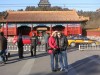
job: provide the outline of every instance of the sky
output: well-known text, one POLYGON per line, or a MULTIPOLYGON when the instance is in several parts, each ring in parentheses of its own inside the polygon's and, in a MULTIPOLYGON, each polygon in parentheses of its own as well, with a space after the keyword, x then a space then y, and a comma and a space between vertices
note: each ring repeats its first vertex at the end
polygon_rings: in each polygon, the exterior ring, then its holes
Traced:
MULTIPOLYGON (((65 8, 74 9, 78 11, 78 10, 89 11, 96 11, 99 7, 100 9, 100 0, 49 0, 49 2, 50 2, 52 6, 59 6, 65 8)), ((27 5, 28 6, 37 6, 40 0, 0 0, 0 12, 7 10, 12 10, 25 9, 27 5)))

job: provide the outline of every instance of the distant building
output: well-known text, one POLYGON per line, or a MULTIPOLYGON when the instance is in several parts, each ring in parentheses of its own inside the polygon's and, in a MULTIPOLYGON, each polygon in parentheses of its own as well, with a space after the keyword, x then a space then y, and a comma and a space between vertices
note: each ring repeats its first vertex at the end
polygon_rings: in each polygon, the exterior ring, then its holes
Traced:
POLYGON ((19 35, 17 34, 22 33, 22 35, 30 35, 32 31, 33 32, 36 33, 38 36, 40 33, 44 34, 46 32, 51 34, 53 31, 57 30, 65 34, 66 36, 71 35, 75 35, 82 34, 82 29, 81 25, 89 20, 89 18, 88 17, 78 16, 78 15, 75 10, 70 10, 68 11, 11 11, 7 12, 7 14, 3 17, 0 19, 0 23, 2 26, 2 30, 6 36, 10 36, 19 35))
POLYGON ((99 36, 100 38, 100 28, 95 28, 97 29, 87 29, 86 32, 86 36, 95 36, 95 37, 99 36))
POLYGON ((51 5, 48 0, 40 0, 39 5, 38 3, 38 7, 51 7, 51 5))

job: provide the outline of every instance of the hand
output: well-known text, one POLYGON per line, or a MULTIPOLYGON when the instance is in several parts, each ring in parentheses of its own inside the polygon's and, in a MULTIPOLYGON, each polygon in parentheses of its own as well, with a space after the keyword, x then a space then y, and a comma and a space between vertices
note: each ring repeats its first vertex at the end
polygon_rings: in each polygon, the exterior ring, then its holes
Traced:
POLYGON ((52 49, 55 50, 56 50, 56 48, 52 49))

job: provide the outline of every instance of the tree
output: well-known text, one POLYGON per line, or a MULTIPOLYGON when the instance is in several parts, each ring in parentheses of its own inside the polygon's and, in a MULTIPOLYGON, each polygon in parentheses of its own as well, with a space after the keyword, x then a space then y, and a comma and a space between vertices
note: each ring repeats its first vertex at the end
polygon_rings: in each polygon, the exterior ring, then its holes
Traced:
POLYGON ((85 28, 96 28, 100 27, 100 12, 96 12, 95 10, 95 12, 91 11, 78 11, 78 13, 80 16, 84 16, 89 17, 89 20, 86 24, 85 28))
POLYGON ((35 6, 27 6, 25 10, 26 11, 34 11, 35 10, 35 6))
POLYGON ((25 10, 26 11, 59 11, 66 10, 70 10, 67 8, 62 8, 58 6, 50 7, 39 7, 31 6, 27 6, 25 10))
POLYGON ((18 11, 23 11, 23 9, 18 9, 18 11))

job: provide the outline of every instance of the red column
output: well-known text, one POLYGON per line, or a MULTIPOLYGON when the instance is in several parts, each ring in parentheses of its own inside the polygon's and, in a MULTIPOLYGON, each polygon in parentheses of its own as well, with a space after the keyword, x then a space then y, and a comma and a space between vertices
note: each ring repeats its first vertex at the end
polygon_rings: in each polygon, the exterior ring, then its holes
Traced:
POLYGON ((33 30, 33 25, 32 23, 31 30, 29 35, 31 38, 33 30))
POLYGON ((82 27, 80 25, 80 33, 82 36, 82 27))
POLYGON ((6 24, 6 37, 8 37, 8 21, 6 24))
POLYGON ((4 22, 1 30, 4 34, 4 22))
POLYGON ((66 25, 65 28, 64 33, 67 37, 68 35, 68 26, 66 25))
POLYGON ((15 34, 17 37, 17 25, 15 23, 15 34))
POLYGON ((33 30, 33 23, 31 27, 31 33, 33 30))
POLYGON ((50 25, 50 34, 52 34, 52 25, 50 25))
MULTIPOLYGON (((35 32, 38 37, 38 32, 36 27, 36 30, 32 30, 34 31, 34 34, 35 32)), ((34 27, 35 27, 35 26, 34 25, 34 27)))
POLYGON ((82 27, 80 25, 78 29, 79 30, 78 33, 81 34, 82 34, 82 27))

